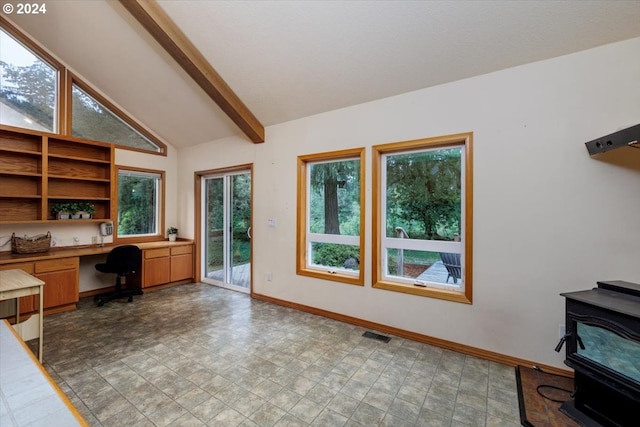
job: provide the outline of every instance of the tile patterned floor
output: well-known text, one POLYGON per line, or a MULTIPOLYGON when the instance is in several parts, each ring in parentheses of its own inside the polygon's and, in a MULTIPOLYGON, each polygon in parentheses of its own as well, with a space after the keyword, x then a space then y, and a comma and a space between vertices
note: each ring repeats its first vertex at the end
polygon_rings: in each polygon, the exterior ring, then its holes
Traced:
POLYGON ((248 295, 203 284, 191 284, 146 294, 129 303, 124 300, 107 303, 104 307, 95 307, 91 298, 81 300, 78 310, 47 316, 45 320, 44 365, 91 426, 449 426, 519 426, 519 418, 514 368, 396 337, 388 343, 362 337, 363 328, 251 299, 248 295))

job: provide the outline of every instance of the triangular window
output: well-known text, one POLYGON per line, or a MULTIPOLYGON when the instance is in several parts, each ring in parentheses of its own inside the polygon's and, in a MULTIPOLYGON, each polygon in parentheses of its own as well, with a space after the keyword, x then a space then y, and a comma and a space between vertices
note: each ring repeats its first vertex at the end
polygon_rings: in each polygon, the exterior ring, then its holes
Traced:
POLYGON ((37 54, 4 30, 0 28, 0 124, 56 133, 58 120, 57 113, 58 91, 58 68, 45 61, 37 54))
POLYGON ((164 148, 153 142, 134 127, 134 122, 123 120, 124 115, 114 113, 115 105, 106 106, 106 100, 99 101, 95 93, 90 94, 88 88, 81 88, 75 80, 72 85, 72 135, 76 137, 106 142, 147 151, 162 152, 164 148))

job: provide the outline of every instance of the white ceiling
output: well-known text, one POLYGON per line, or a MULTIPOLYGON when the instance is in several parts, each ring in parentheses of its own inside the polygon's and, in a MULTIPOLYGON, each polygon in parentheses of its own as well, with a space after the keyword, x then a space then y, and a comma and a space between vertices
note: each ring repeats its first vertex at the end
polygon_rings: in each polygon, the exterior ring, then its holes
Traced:
MULTIPOLYGON (((583 50, 617 41, 640 36, 640 1, 271 1, 181 1, 159 1, 163 8, 261 122, 267 126, 319 113, 583 50)), ((40 16, 7 16, 84 79, 170 144, 179 148, 242 133, 117 1, 63 1, 47 2, 47 13, 40 16)))

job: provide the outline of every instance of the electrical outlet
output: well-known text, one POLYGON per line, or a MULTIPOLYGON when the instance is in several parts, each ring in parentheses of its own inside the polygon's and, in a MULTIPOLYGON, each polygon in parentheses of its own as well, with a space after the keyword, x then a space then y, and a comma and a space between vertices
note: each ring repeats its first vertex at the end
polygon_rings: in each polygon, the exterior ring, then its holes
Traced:
POLYGON ((271 280, 272 282, 272 274, 271 272, 267 272, 266 276, 266 280, 270 282, 271 280))
POLYGON ((559 339, 560 339, 564 337, 566 333, 566 329, 565 324, 560 324, 558 325, 558 329, 559 339))
POLYGON ((96 245, 98 242, 98 236, 93 236, 92 235, 91 240, 92 245, 96 245))

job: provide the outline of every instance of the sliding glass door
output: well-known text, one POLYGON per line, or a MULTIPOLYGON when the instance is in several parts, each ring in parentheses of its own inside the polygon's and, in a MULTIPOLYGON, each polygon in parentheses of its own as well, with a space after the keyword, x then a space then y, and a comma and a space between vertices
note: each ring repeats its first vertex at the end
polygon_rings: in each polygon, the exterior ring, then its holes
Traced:
POLYGON ((245 292, 250 292, 251 274, 251 172, 242 170, 230 173, 219 174, 202 177, 202 222, 201 226, 203 246, 202 273, 202 281, 245 292))

